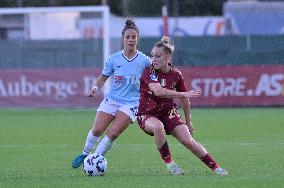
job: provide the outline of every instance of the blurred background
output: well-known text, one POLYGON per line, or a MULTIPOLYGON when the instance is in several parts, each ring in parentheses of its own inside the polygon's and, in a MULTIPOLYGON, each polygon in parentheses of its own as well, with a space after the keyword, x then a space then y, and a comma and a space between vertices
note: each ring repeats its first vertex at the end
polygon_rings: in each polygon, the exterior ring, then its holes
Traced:
POLYGON ((41 108, 52 107, 97 107, 101 98, 89 99, 87 95, 90 88, 100 73, 107 57, 112 53, 122 49, 121 34, 125 21, 129 17, 133 18, 140 30, 140 37, 139 50, 150 56, 153 45, 164 35, 170 36, 175 46, 175 52, 172 63, 182 69, 188 88, 202 90, 202 97, 192 100, 192 105, 196 107, 234 107, 267 106, 284 106, 284 1, 258 0, 155 0, 63 0, 0 0, 0 108, 21 107, 37 107, 41 108))

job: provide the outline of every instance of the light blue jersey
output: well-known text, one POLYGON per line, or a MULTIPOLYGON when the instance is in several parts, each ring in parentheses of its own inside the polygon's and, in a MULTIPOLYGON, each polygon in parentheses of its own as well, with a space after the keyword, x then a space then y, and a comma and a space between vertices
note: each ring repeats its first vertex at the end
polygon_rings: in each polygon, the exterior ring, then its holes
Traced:
POLYGON ((133 59, 129 59, 123 54, 123 50, 115 53, 110 56, 105 64, 102 74, 105 76, 111 77, 111 84, 105 96, 106 98, 110 98, 115 101, 123 103, 139 103, 140 93, 139 89, 140 87, 140 79, 144 69, 150 66, 151 62, 150 58, 138 50, 135 55, 133 59))

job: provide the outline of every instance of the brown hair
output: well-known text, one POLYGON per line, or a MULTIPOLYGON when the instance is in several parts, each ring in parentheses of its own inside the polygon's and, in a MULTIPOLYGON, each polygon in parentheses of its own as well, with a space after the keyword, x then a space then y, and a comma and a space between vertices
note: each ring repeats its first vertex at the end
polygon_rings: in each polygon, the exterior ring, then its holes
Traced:
POLYGON ((170 38, 166 36, 163 36, 161 40, 161 41, 158 42, 154 45, 157 47, 163 47, 165 52, 170 53, 168 54, 172 55, 174 51, 174 46, 172 43, 171 45, 170 38))
POLYGON ((123 29, 122 33, 122 37, 124 37, 125 31, 128 29, 134 29, 137 33, 139 37, 139 30, 135 23, 132 19, 127 19, 125 23, 124 29, 123 29))

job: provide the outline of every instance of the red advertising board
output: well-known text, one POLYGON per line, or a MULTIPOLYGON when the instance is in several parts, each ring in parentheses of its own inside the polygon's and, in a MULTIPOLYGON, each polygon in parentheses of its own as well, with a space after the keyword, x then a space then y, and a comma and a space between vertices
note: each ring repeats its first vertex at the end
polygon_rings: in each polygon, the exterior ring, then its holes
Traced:
POLYGON ((0 107, 97 107, 103 95, 95 98, 89 98, 88 95, 90 89, 96 80, 97 76, 101 74, 101 69, 51 69, 46 70, 44 69, 37 70, 0 70, 0 107))
MULTIPOLYGON (((180 67, 186 81, 188 88, 202 91, 202 96, 195 98, 191 98, 192 106, 198 107, 215 106, 284 106, 284 65, 255 65, 253 66, 234 66, 212 67, 180 67)), ((87 97, 89 91, 97 77, 101 73, 101 69, 51 69, 47 70, 39 69, 34 70, 0 70, 0 108, 11 107, 97 107, 103 96, 102 95, 96 98, 91 98, 87 97)))
POLYGON ((182 71, 187 84, 191 89, 203 91, 201 97, 195 98, 192 99, 192 106, 284 106, 284 65, 255 65, 253 66, 233 66, 211 67, 203 67, 181 68, 182 71))

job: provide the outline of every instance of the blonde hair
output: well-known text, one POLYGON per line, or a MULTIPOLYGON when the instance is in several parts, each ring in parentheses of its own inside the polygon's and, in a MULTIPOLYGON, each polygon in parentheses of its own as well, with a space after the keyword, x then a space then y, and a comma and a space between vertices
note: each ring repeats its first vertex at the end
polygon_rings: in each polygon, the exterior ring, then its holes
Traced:
POLYGON ((163 47, 165 52, 170 53, 168 54, 173 54, 174 50, 174 46, 172 43, 171 45, 170 38, 166 36, 163 36, 160 41, 155 44, 155 47, 163 47))

